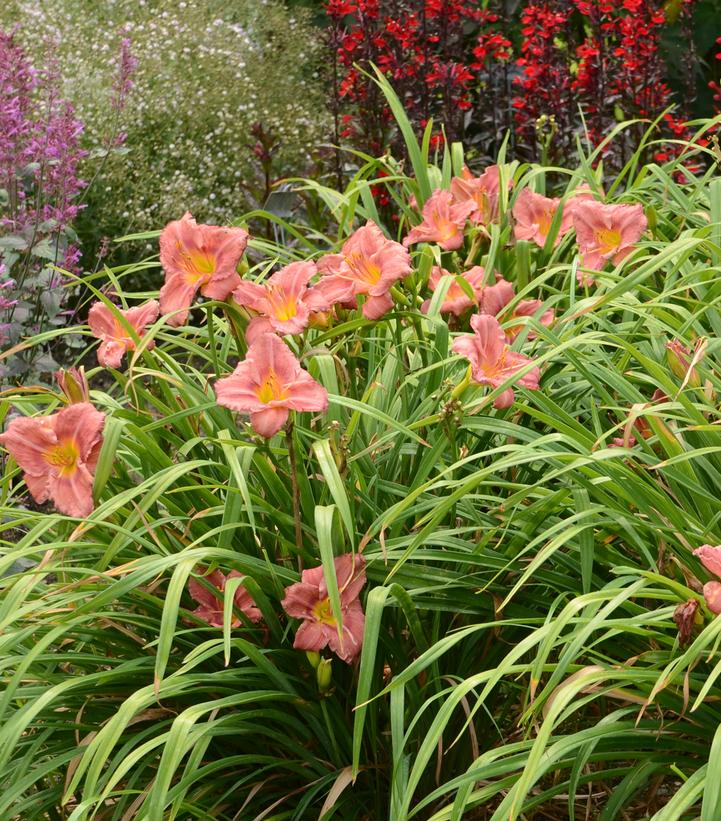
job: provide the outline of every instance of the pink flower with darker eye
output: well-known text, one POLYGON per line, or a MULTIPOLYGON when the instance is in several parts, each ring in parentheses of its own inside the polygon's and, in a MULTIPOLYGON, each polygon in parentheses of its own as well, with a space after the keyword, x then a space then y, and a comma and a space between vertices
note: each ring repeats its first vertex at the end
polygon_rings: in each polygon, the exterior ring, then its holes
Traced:
POLYGON ((332 304, 339 303, 353 305, 357 295, 366 295, 362 311, 367 319, 376 320, 393 308, 393 301, 389 291, 392 286, 411 272, 409 253, 398 243, 387 238, 373 221, 369 221, 366 225, 358 229, 346 240, 339 254, 328 254, 318 259, 318 270, 324 275, 312 289, 319 300, 324 298, 332 304))
POLYGON ((300 582, 286 588, 282 606, 291 617, 299 619, 303 622, 297 630, 294 642, 295 649, 318 652, 327 646, 344 661, 351 665, 361 651, 364 631, 364 613, 358 596, 366 582, 365 561, 361 555, 348 553, 334 559, 336 578, 340 595, 342 630, 339 637, 338 623, 333 613, 322 566, 303 571, 300 582))
POLYGON ((326 389, 317 382, 303 369, 294 355, 278 336, 267 333, 260 336, 249 346, 245 360, 239 363, 231 375, 220 379, 216 382, 215 391, 218 404, 236 411, 249 413, 252 427, 260 435, 269 438, 279 431, 285 423, 290 411, 325 411, 328 406, 328 395, 326 389))
POLYGON ((27 487, 36 502, 41 503, 51 499, 58 511, 69 516, 84 518, 92 512, 94 506, 92 494, 94 475, 101 446, 105 414, 98 411, 89 403, 83 402, 70 405, 47 417, 21 417, 13 419, 4 433, 0 435, 0 445, 6 448, 22 470, 27 487))
MULTIPOLYGON (((497 281, 493 286, 484 286, 479 301, 479 313, 495 316, 498 320, 506 325, 504 329, 508 343, 512 343, 527 324, 523 321, 513 321, 535 316, 539 322, 545 326, 550 326, 556 317, 553 309, 543 310, 543 303, 539 300, 522 300, 511 309, 506 310, 515 297, 513 285, 497 274, 497 281)), ((530 340, 536 336, 535 332, 531 330, 526 337, 530 340)))
MULTIPOLYGON (((432 270, 429 279, 428 285, 431 291, 435 292, 444 277, 450 277, 452 280, 440 309, 440 313, 448 313, 459 316, 473 307, 477 307, 483 291, 484 267, 476 266, 458 276, 436 265, 432 270), (472 298, 458 282, 459 277, 465 280, 474 295, 472 298)), ((431 300, 425 300, 420 308, 423 313, 428 313, 431 300)))
MULTIPOLYGON (((496 164, 487 168, 477 179, 465 165, 461 177, 454 177, 450 186, 450 190, 455 202, 459 204, 468 202, 472 203, 473 208, 468 215, 468 219, 475 224, 487 225, 498 220, 499 210, 498 206, 500 182, 499 168, 496 164)), ((508 187, 512 184, 509 180, 508 187)))
POLYGON ((160 236, 160 260, 165 272, 165 283, 160 291, 160 310, 163 315, 172 314, 167 321, 170 326, 180 326, 186 322, 189 309, 198 290, 208 299, 225 300, 240 283, 240 278, 236 270, 246 248, 249 236, 247 231, 241 228, 197 224, 191 213, 187 212, 181 219, 167 223, 160 236))
POLYGON ((473 201, 456 202, 450 191, 437 188, 426 202, 422 210, 423 220, 420 225, 413 228, 402 242, 405 247, 420 242, 435 242, 446 251, 459 249, 464 243, 464 229, 467 218, 475 209, 475 205, 473 201))
MULTIPOLYGON (((518 239, 533 241, 540 247, 544 247, 554 219, 561 202, 559 198, 548 198, 525 188, 520 192, 512 209, 512 214, 515 220, 514 236, 518 239)), ((554 247, 558 245, 565 234, 572 228, 573 210, 566 205, 563 212, 559 228, 554 243, 554 247)))
MULTIPOLYGON (((132 330, 132 333, 111 309, 102 302, 98 301, 91 306, 88 316, 88 324, 93 335, 101 341, 97 354, 98 361, 103 367, 119 368, 126 352, 136 348, 136 340, 133 335, 142 337, 147 327, 158 319, 160 306, 157 301, 151 300, 145 304, 125 310, 117 308, 116 312, 125 320, 132 330)), ((155 346, 154 339, 147 344, 148 350, 155 346)))
MULTIPOLYGON (((452 346, 453 351, 469 360, 471 364, 471 378, 475 383, 496 388, 534 361, 530 358, 511 350, 507 343, 505 334, 498 321, 494 316, 482 314, 472 316, 470 321, 474 334, 460 336, 455 339, 452 346)), ((515 381, 522 387, 533 390, 539 389, 540 369, 535 367, 515 381)), ((510 386, 494 400, 494 408, 506 408, 512 406, 514 399, 514 390, 510 386)))
MULTIPOLYGON (((693 552, 693 555, 698 557, 705 568, 711 573, 721 578, 721 545, 713 546, 705 544, 693 552)), ((706 583, 703 588, 704 597, 707 605, 711 611, 715 614, 721 613, 721 582, 713 580, 706 583)))
MULTIPOLYGON (((198 573, 205 576, 205 580, 211 584, 214 590, 210 590, 198 580, 191 578, 188 583, 188 588, 190 595, 199 606, 191 613, 213 627, 223 627, 224 592, 227 581, 232 578, 245 578, 238 571, 233 570, 226 576, 220 570, 216 570, 206 576, 207 568, 198 567, 198 573)), ((239 586, 234 595, 234 604, 253 624, 262 621, 262 614, 251 595, 243 586, 239 586)), ((242 623, 239 618, 233 616, 230 627, 237 627, 242 623)))
POLYGON ((251 343, 263 333, 270 332, 282 335, 298 334, 308 326, 311 313, 328 311, 333 304, 319 289, 308 287, 309 280, 317 273, 316 263, 309 261, 302 261, 289 264, 269 277, 267 281, 259 283, 242 280, 233 292, 233 300, 240 305, 256 311, 261 315, 251 320, 246 333, 247 342, 251 343))
MULTIPOLYGON (((609 259, 616 266, 635 249, 635 245, 647 228, 647 221, 641 204, 627 205, 609 205, 590 200, 584 200, 576 203, 572 210, 572 218, 584 267, 593 270, 601 270, 609 259)), ((583 273, 578 272, 580 282, 588 281, 583 273)))

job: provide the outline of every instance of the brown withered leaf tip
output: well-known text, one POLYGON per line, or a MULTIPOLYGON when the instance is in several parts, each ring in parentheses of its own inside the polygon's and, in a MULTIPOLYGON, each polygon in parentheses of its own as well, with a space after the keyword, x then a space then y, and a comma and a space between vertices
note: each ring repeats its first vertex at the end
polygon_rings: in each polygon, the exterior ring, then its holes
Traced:
POLYGON ((673 617, 678 629, 679 643, 682 648, 689 644, 691 640, 695 619, 696 612, 699 605, 698 600, 694 599, 690 599, 685 602, 678 605, 674 612, 673 617))

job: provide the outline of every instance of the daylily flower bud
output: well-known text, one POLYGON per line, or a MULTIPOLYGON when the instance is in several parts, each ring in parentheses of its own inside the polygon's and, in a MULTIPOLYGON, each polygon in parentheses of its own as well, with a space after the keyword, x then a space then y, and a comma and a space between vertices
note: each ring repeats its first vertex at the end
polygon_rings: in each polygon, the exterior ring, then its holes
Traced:
POLYGON ((306 651, 306 656, 309 662, 314 669, 317 669, 321 661, 321 657, 319 653, 315 651, 306 651))
POLYGON ((701 379, 695 367, 691 368, 692 356, 690 350, 677 340, 674 340, 666 344, 667 360, 669 366, 673 374, 679 379, 684 380, 692 387, 697 388, 701 386, 701 379))
POLYGON ((332 658, 321 658, 318 666, 316 670, 316 674, 319 691, 322 694, 327 693, 331 687, 332 683, 332 658))
POLYGON ((89 389, 83 365, 79 368, 60 369, 55 374, 55 378, 60 389, 67 399, 70 404, 78 403, 89 402, 89 389))

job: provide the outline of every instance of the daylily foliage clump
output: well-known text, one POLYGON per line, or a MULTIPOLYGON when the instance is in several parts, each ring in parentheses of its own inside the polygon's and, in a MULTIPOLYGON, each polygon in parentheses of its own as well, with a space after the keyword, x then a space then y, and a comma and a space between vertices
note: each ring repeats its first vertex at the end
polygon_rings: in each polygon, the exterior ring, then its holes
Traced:
POLYGON ((470 169, 457 145, 432 162, 387 87, 411 161, 370 160, 344 192, 302 182, 329 214, 326 233, 263 212, 228 226, 209 225, 188 213, 144 237, 158 251, 141 263, 88 276, 87 322, 72 329, 88 345, 80 367, 59 372, 56 386, 13 386, 0 393, 4 471, 0 484, 0 677, 0 817, 144 818, 433 819, 482 817, 521 820, 540 809, 550 817, 715 817, 721 808, 713 780, 719 711, 717 658, 721 522, 717 305, 721 299, 721 188, 714 166, 703 176, 669 166, 629 165, 618 178, 603 177, 600 150, 573 169, 546 169, 505 160, 470 169), (381 173, 399 219, 383 221, 371 191, 381 173), (130 290, 137 269, 154 288, 130 290))

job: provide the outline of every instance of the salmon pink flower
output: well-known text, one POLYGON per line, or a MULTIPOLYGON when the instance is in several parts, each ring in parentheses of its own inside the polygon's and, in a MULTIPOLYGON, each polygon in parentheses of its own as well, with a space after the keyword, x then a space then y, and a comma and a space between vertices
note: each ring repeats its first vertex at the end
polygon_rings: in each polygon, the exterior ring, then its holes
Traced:
POLYGON ((422 213, 423 217, 421 224, 413 228, 403 241, 403 245, 407 247, 412 244, 420 242, 435 242, 446 251, 459 249, 463 245, 464 237, 464 228, 466 220, 475 207, 474 201, 455 202, 451 192, 443 189, 436 189, 424 205, 422 213))
MULTIPOLYGON (((590 200, 584 200, 576 203, 572 210, 572 219, 582 257, 582 263, 585 268, 600 271, 609 259, 616 266, 634 249, 635 245, 647 228, 647 221, 641 204, 627 205, 609 205, 590 200)), ((579 277, 584 278, 580 272, 579 277)))
MULTIPOLYGON (((474 205, 468 216, 469 220, 475 224, 487 225, 498 220, 499 210, 498 204, 500 182, 498 165, 491 165, 479 177, 475 178, 468 168, 464 166, 462 176, 453 178, 450 188, 454 201, 459 204, 469 202, 474 205)), ((509 188, 511 184, 509 180, 509 188)))
POLYGON ((694 556, 698 557, 705 569, 719 578, 721 578, 721 545, 711 546, 713 545, 704 544, 693 552, 694 556))
POLYGON ((514 290, 513 285, 501 276, 496 273, 496 281, 494 285, 486 285, 483 289, 479 301, 479 313, 494 315, 499 314, 514 298, 514 290))
POLYGON ((272 332, 282 335, 297 334, 307 327, 311 312, 320 312, 329 310, 332 304, 319 290, 308 287, 309 280, 317 273, 316 265, 312 260, 292 263, 273 274, 266 282, 258 283, 242 280, 233 292, 233 299, 240 305, 258 312, 260 316, 252 320, 245 336, 250 344, 263 332, 272 332))
POLYGON ((241 281, 236 269, 247 246, 248 232, 241 228, 197 224, 191 213, 187 212, 181 219, 167 223, 160 236, 160 260, 166 274, 165 283, 160 291, 160 310, 163 315, 171 313, 167 323, 172 326, 180 326, 186 322, 189 309, 198 290, 208 299, 225 300, 241 281))
POLYGON ((5 433, 0 435, 0 445, 7 449, 22 470, 27 487, 36 502, 41 503, 51 499, 58 510, 66 515, 81 518, 88 516, 93 510, 92 493, 95 469, 101 446, 105 414, 98 411, 89 403, 84 402, 70 405, 47 417, 20 417, 12 420, 5 433))
POLYGON ((266 333, 262 335, 249 346, 245 360, 239 363, 231 375, 220 379, 215 384, 217 403, 236 411, 249 413, 252 427, 260 435, 269 438, 279 431, 286 421, 290 410, 301 411, 326 411, 328 404, 328 392, 306 372, 302 369, 298 360, 278 336, 266 333))
MULTIPOLYGON (((694 555, 698 557, 703 565, 709 571, 721 579, 721 545, 713 546, 705 544, 694 551, 694 555)), ((715 614, 721 613, 721 583, 717 581, 709 581, 704 585, 703 590, 705 601, 710 610, 715 614)))
POLYGON ((721 582, 715 581, 710 581, 704 584, 703 589, 704 599, 710 611, 717 615, 721 613, 721 582))
MULTIPOLYGON (((207 568, 198 567, 198 572, 205 576, 206 581, 210 583, 215 590, 210 590, 203 584, 195 579, 191 578, 188 583, 189 594, 199 606, 191 613, 213 627, 223 627, 224 592, 227 581, 232 578, 244 578, 238 571, 233 570, 226 576, 220 570, 216 570, 206 576, 207 568)), ((259 623, 262 619, 262 615, 250 593, 243 586, 239 586, 234 595, 234 604, 252 623, 259 623)), ((242 623, 239 618, 233 616, 230 627, 237 627, 242 623)))
POLYGON ((340 595, 342 630, 339 637, 338 623, 333 614, 322 565, 303 571, 300 582, 286 588, 282 606, 291 617, 303 620, 295 636, 294 645, 296 649, 318 652, 327 646, 344 661, 350 664, 356 659, 362 647, 365 618, 358 596, 366 582, 365 561, 361 555, 348 553, 334 559, 334 563, 337 583, 340 595))
MULTIPOLYGON (((484 287, 479 300, 479 313, 495 316, 498 320, 506 325, 505 330, 507 341, 511 344, 525 326, 525 322, 513 322, 513 320, 536 316, 539 322, 545 326, 550 326, 556 317, 553 309, 543 310, 543 303, 539 300, 523 300, 516 304, 512 309, 506 310, 515 297, 513 285, 498 274, 495 285, 484 287)), ((529 331, 527 338, 531 339, 535 337, 535 332, 529 331)))
MULTIPOLYGON (((508 341, 512 343, 526 326, 526 322, 513 322, 513 320, 535 317, 540 324, 549 328, 555 320, 555 311, 551 308, 545 309, 542 300, 521 300, 513 309, 500 315, 499 320, 505 324, 504 330, 508 341)), ((529 330, 526 338, 530 340, 536 337, 535 331, 529 330)))
MULTIPOLYGON (((534 241, 539 247, 544 247, 554 219, 561 202, 559 198, 548 198, 532 191, 528 188, 524 188, 519 194, 513 207, 512 214, 515 220, 514 233, 516 239, 534 241)), ((563 237, 572 227, 572 210, 566 206, 563 213, 557 235, 554 242, 554 247, 558 245, 563 237)))
MULTIPOLYGON (((483 314, 478 314, 471 317, 471 324, 474 334, 458 336, 453 343, 451 350, 471 361, 471 378, 475 383, 496 388, 533 361, 529 358, 510 349, 503 330, 495 317, 483 314)), ((539 388, 540 369, 535 367, 527 373, 516 380, 519 385, 528 389, 535 390, 539 388)), ((506 408, 512 406, 514 399, 514 390, 509 387, 494 400, 494 408, 506 408)))
POLYGON ((369 221, 366 225, 355 231, 344 244, 339 254, 327 254, 318 261, 318 270, 324 275, 312 290, 317 293, 317 299, 326 298, 333 303, 352 304, 357 295, 365 295, 366 299, 363 305, 363 315, 368 319, 377 320, 394 306, 389 290, 398 280, 408 275, 411 271, 409 254, 405 248, 398 243, 387 238, 373 221, 369 221))
MULTIPOLYGON (((98 361, 103 367, 119 368, 126 351, 136 349, 136 341, 128 329, 108 306, 99 300, 91 306, 88 316, 88 324, 93 335, 101 341, 97 354, 98 361)), ((147 326, 158 320, 160 306, 157 301, 151 300, 144 304, 127 310, 115 309, 125 320, 137 337, 142 337, 147 326)), ((147 346, 149 350, 155 343, 152 339, 147 346)))
MULTIPOLYGON (((431 272, 428 285, 431 291, 435 292, 444 277, 451 277, 452 280, 440 309, 441 313, 449 313, 459 317, 471 308, 477 307, 483 291, 484 267, 476 266, 465 272, 456 276, 445 269, 435 265, 431 272), (458 283, 458 278, 464 279, 474 295, 473 299, 458 283)), ((425 300, 421 307, 422 313, 428 313, 431 300, 425 300)))

